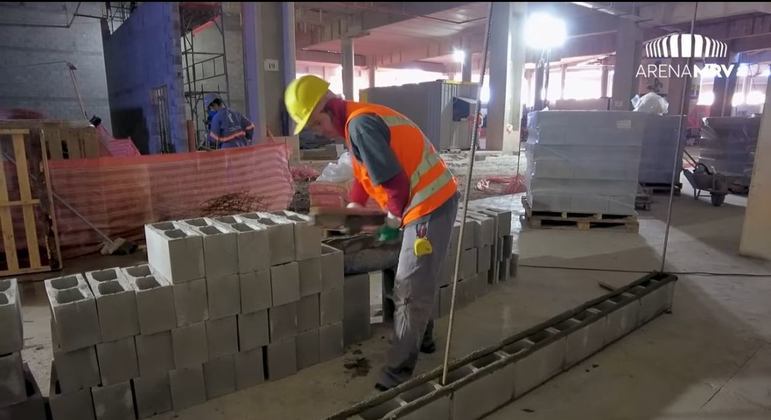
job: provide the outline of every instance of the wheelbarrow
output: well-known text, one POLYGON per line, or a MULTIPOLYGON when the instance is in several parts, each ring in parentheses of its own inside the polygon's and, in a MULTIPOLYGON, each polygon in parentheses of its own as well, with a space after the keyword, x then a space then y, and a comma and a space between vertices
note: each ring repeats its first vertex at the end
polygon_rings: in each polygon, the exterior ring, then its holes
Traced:
POLYGON ((696 163, 696 161, 686 150, 685 154, 691 161, 694 166, 694 170, 683 169, 683 173, 693 188, 694 192, 694 199, 698 200, 702 193, 706 192, 710 194, 712 205, 718 207, 724 203, 725 197, 729 190, 729 186, 726 177, 715 170, 708 167, 702 163, 696 163))

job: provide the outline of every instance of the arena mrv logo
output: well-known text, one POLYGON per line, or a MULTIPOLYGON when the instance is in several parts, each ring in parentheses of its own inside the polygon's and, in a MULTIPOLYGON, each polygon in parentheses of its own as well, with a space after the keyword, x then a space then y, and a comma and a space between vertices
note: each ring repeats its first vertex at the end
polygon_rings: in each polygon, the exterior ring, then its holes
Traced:
MULTIPOLYGON (((650 58, 694 58, 698 59, 713 58, 724 58, 728 56, 727 44, 723 42, 698 34, 687 34, 674 33, 650 40, 644 43, 645 57, 650 58)), ((689 77, 707 76, 712 77, 729 77, 736 68, 736 64, 717 64, 711 63, 686 65, 682 64, 668 64, 659 63, 655 64, 642 64, 638 67, 636 76, 650 78, 689 77)))

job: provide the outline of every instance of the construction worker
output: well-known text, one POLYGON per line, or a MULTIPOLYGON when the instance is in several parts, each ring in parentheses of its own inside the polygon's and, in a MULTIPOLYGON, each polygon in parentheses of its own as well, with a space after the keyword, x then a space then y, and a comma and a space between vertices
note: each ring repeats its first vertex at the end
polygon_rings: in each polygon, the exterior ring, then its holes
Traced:
POLYGON ((246 146, 251 144, 254 130, 254 126, 249 120, 239 113, 226 107, 223 101, 219 96, 212 94, 207 94, 204 99, 204 102, 211 119, 209 126, 208 141, 217 149, 232 148, 246 146))
POLYGON ((369 198, 374 199, 387 215, 387 225, 402 229, 403 237, 394 286, 394 332, 386 363, 375 387, 382 391, 393 387, 410 378, 416 365, 419 352, 433 353, 435 349, 432 335, 433 325, 432 317, 437 292, 438 276, 447 255, 459 200, 456 181, 437 151, 419 128, 405 116, 385 106, 348 101, 338 98, 328 90, 329 83, 315 76, 307 75, 292 81, 285 91, 285 106, 297 125, 295 135, 305 128, 330 138, 343 138, 352 158, 354 180, 351 190, 349 207, 364 206, 369 198))

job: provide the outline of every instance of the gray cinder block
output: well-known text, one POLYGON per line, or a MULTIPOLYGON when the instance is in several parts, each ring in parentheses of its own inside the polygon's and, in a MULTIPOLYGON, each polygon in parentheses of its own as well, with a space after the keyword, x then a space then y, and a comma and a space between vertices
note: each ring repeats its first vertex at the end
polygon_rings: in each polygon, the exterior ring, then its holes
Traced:
POLYGON ((260 347, 252 350, 239 352, 234 357, 236 376, 236 389, 241 390, 265 382, 265 376, 263 358, 263 348, 260 347))
POLYGON ((485 414, 490 413, 510 400, 514 390, 514 382, 506 368, 501 365, 501 361, 507 355, 500 353, 493 353, 474 361, 469 365, 476 371, 486 368, 492 372, 475 380, 456 390, 453 394, 452 400, 453 418, 466 419, 473 419, 482 418, 485 414))
MULTIPOLYGON (((641 325, 649 321, 662 312, 666 310, 670 307, 669 303, 670 295, 670 287, 675 283, 670 283, 670 284, 660 287, 646 295, 642 296, 640 300, 640 305, 639 324, 641 325)), ((655 285, 654 281, 652 279, 650 284, 655 285)))
POLYGON ((129 380, 139 376, 137 357, 134 337, 126 337, 115 341, 99 343, 96 347, 102 385, 111 385, 129 380))
POLYGON ((468 279, 476 275, 477 271, 477 248, 471 248, 469 249, 464 249, 461 256, 460 273, 460 279, 468 279))
MULTIPOLYGON (((145 335, 170 330, 177 326, 176 313, 174 305, 174 294, 172 286, 167 280, 158 275, 151 275, 140 277, 129 277, 129 281, 132 287, 135 292, 139 327, 140 333, 145 335)), ((124 274, 127 273, 127 269, 123 269, 124 274)), ((144 267, 149 269, 149 265, 144 267)))
POLYGON ((198 279, 205 278, 203 243, 202 237, 188 225, 174 222, 162 222, 158 223, 145 225, 145 233, 149 265, 159 272, 162 276, 174 284, 182 283, 198 279))
POLYGON ((575 316, 576 320, 584 324, 581 328, 566 337, 566 347, 565 368, 571 367, 581 361, 600 350, 604 344, 604 335, 606 327, 606 317, 593 320, 600 312, 590 308, 575 316))
POLYGON ((230 274, 222 277, 214 278, 206 278, 208 310, 208 315, 209 319, 216 319, 235 315, 240 312, 241 303, 239 274, 230 274))
POLYGON ((93 402, 90 387, 85 387, 81 389, 67 393, 62 392, 59 382, 55 366, 52 362, 51 370, 49 394, 48 400, 53 420, 94 420, 95 418, 93 402))
POLYGON ((207 289, 206 280, 202 278, 201 279, 193 280, 183 283, 173 285, 174 306, 176 314, 177 326, 181 327, 203 321, 208 318, 208 312, 207 289))
POLYGON ((298 331, 303 332, 318 328, 320 324, 319 294, 315 294, 309 296, 303 297, 298 304, 298 331))
POLYGON ((320 294, 320 325, 326 325, 339 322, 343 320, 343 315, 344 309, 343 305, 344 299, 344 292, 342 287, 324 290, 320 294))
POLYGON ((270 265, 275 265, 284 264, 295 260, 294 226, 292 222, 284 218, 268 213, 257 212, 238 215, 237 218, 241 221, 250 225, 255 223, 265 227, 268 233, 270 248, 270 265))
POLYGON ((167 373, 170 370, 174 369, 174 355, 171 331, 164 331, 150 335, 139 335, 134 338, 135 340, 140 377, 151 377, 167 373))
POLYGON ((297 262, 291 262, 286 264, 271 266, 272 306, 278 306, 293 302, 299 301, 300 297, 300 289, 299 268, 297 262))
POLYGON ((322 290, 340 289, 343 287, 344 269, 344 256, 342 251, 322 243, 322 253, 320 258, 322 290))
MULTIPOLYGON (((451 407, 449 395, 444 397, 436 399, 422 406, 414 411, 403 416, 401 418, 405 420, 438 419, 448 419, 452 417, 450 413, 451 407)), ((438 384, 434 382, 429 382, 416 387, 401 394, 398 397, 406 402, 411 402, 439 388, 438 384)))
POLYGON ((206 321, 206 331, 208 343, 208 348, 209 360, 232 354, 238 352, 238 333, 236 316, 230 316, 224 318, 206 321))
POLYGON ((272 306, 272 293, 271 288, 270 269, 259 271, 239 274, 241 305, 241 313, 250 313, 267 309, 272 306))
POLYGON ((320 257, 313 257, 308 259, 297 262, 299 271, 299 280, 300 296, 304 297, 320 293, 322 290, 322 282, 321 259, 320 257))
POLYGON ((321 247, 322 231, 318 227, 311 225, 311 217, 285 210, 278 213, 293 223, 293 228, 295 248, 295 260, 300 261, 312 258, 319 257, 321 253, 321 247))
POLYGON ((104 386, 92 387, 91 390, 93 399, 95 415, 97 420, 134 420, 136 417, 134 407, 130 382, 126 381, 120 383, 104 386))
MULTIPOLYGON (((477 249, 478 252, 477 261, 476 273, 481 273, 486 272, 490 269, 491 265, 491 248, 489 245, 485 245, 477 249)), ((487 281, 486 277, 484 281, 487 281)))
POLYGON ((208 280, 225 276, 237 274, 239 267, 238 259, 237 236, 236 231, 225 225, 219 224, 217 225, 210 225, 203 227, 196 227, 195 230, 202 236, 204 255, 204 267, 205 275, 208 280))
POLYGON ((0 409, 0 420, 14 420, 18 419, 31 420, 42 420, 47 418, 45 402, 38 385, 27 364, 24 363, 23 368, 25 383, 26 397, 23 401, 4 407, 0 409))
POLYGON ((320 337, 318 328, 298 334, 296 338, 297 370, 303 369, 319 363, 320 359, 320 337))
POLYGON ((511 211, 491 208, 486 208, 478 210, 479 212, 487 215, 494 216, 496 219, 496 235, 498 237, 511 234, 511 211))
POLYGON ((66 352, 58 351, 54 351, 53 355, 59 382, 62 392, 67 393, 73 392, 80 389, 98 385, 101 381, 95 346, 90 346, 85 348, 66 352))
POLYGON ((511 235, 504 235, 503 238, 503 251, 502 249, 504 259, 510 258, 510 257, 513 252, 513 236, 511 235))
POLYGON ((17 279, 8 279, 0 280, 0 329, 3 333, 2 341, 0 339, 0 354, 5 354, 20 351, 23 347, 23 336, 20 295, 18 289, 17 279))
POLYGON ((184 368, 179 368, 169 372, 169 381, 171 390, 172 406, 175 411, 180 411, 195 405, 206 402, 206 389, 202 366, 201 364, 188 366, 184 368))
POLYGON ((267 270, 270 266, 270 246, 267 228, 258 224, 249 224, 240 222, 236 217, 232 216, 214 218, 216 223, 227 225, 235 232, 238 252, 238 273, 248 273, 260 270, 267 270))
POLYGON ((208 359, 208 349, 205 322, 200 322, 192 325, 177 328, 171 331, 172 337, 172 343, 174 354, 174 361, 176 369, 192 366, 199 366, 208 359))
POLYGON ((99 323, 96 305, 94 297, 84 278, 79 274, 46 280, 45 284, 52 316, 52 340, 56 342, 55 350, 67 351, 92 346, 101 341, 99 323))
POLYGON ((236 388, 235 367, 234 362, 234 356, 232 354, 213 359, 203 364, 207 399, 215 398, 230 393, 235 392, 236 388))
POLYGON ((9 354, 0 356, 0 407, 14 404, 25 400, 27 396, 21 352, 14 352, 9 354))
POLYGON ((267 377, 271 380, 277 380, 295 374, 297 370, 296 341, 294 336, 273 342, 267 346, 267 377))
POLYGON ((268 310, 269 323, 270 327, 270 341, 273 342, 281 340, 288 337, 292 337, 296 335, 298 331, 297 302, 287 304, 273 307, 268 310))
POLYGON ((170 411, 172 407, 171 393, 169 376, 167 372, 163 372, 165 373, 153 376, 143 376, 132 380, 136 404, 137 418, 142 419, 170 411))
POLYGON ((605 343, 608 344, 622 337, 633 330, 638 324, 640 308, 639 300, 633 295, 626 293, 613 298, 605 302, 611 302, 616 305, 621 306, 620 308, 611 312, 607 315, 607 320, 605 336, 605 343))
POLYGON ((336 323, 320 327, 319 332, 319 357, 321 363, 343 355, 344 353, 343 326, 342 322, 338 322, 336 323))
POLYGON ((112 341, 133 336, 139 334, 139 326, 137 310, 136 293, 119 268, 111 268, 103 270, 84 273, 95 297, 102 341, 112 341))
MULTIPOLYGON (((564 364, 566 348, 566 341, 564 337, 534 351, 516 362, 515 363, 515 375, 516 379, 515 388, 515 397, 520 396, 544 382, 561 371, 564 364)), ((546 339, 557 331, 548 329, 536 334, 533 338, 528 337, 529 341, 536 343, 546 339)))
POLYGON ((260 348, 270 343, 269 334, 268 309, 246 314, 241 314, 237 315, 238 331, 238 338, 239 350, 242 352, 260 348))

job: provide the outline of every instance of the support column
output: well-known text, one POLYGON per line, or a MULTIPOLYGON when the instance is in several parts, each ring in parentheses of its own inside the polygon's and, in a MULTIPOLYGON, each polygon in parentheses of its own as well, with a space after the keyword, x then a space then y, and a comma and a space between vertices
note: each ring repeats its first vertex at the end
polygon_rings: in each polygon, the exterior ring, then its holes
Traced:
POLYGON ((261 8, 259 3, 253 2, 241 2, 242 23, 242 30, 244 73, 245 101, 246 106, 245 113, 255 126, 254 140, 258 140, 266 134, 265 108, 261 74, 262 52, 262 34, 258 29, 261 25, 261 8))
POLYGON ((471 82, 472 72, 472 53, 470 49, 466 48, 464 51, 464 59, 462 63, 461 76, 461 82, 471 82))
POLYGON ((567 65, 562 64, 564 65, 561 65, 561 75, 560 88, 560 92, 559 99, 564 100, 565 83, 566 81, 567 65))
POLYGON ((368 66, 368 87, 371 88, 375 87, 376 81, 376 73, 377 67, 372 64, 368 66))
POLYGON ((342 75, 343 93, 346 100, 354 100, 354 52, 353 39, 349 37, 345 37, 341 39, 342 75))
POLYGON ((635 22, 624 19, 620 19, 617 37, 614 74, 613 79, 611 110, 631 110, 632 108, 630 100, 638 93, 638 81, 636 77, 636 72, 640 63, 640 59, 642 32, 635 22))
POLYGON ((767 84, 766 100, 762 117, 755 154, 755 158, 750 189, 748 197, 742 234, 740 244, 740 253, 743 255, 771 260, 771 220, 768 216, 771 212, 771 84, 767 84))
POLYGON ((608 97, 609 73, 609 68, 607 64, 603 63, 601 71, 601 93, 600 98, 604 98, 608 97))
MULTIPOLYGON (((296 29, 295 20, 295 7, 294 2, 281 2, 282 23, 283 71, 283 78, 284 86, 286 86, 296 78, 296 50, 295 33, 296 29)), ((295 128, 295 123, 285 112, 282 115, 284 122, 285 133, 288 135, 293 133, 295 128)))
POLYGON ((488 150, 519 151, 519 132, 521 81, 525 57, 524 37, 519 35, 524 25, 526 3, 518 2, 494 2, 491 24, 491 35, 489 49, 490 99, 488 105, 488 116, 486 145, 488 150))

